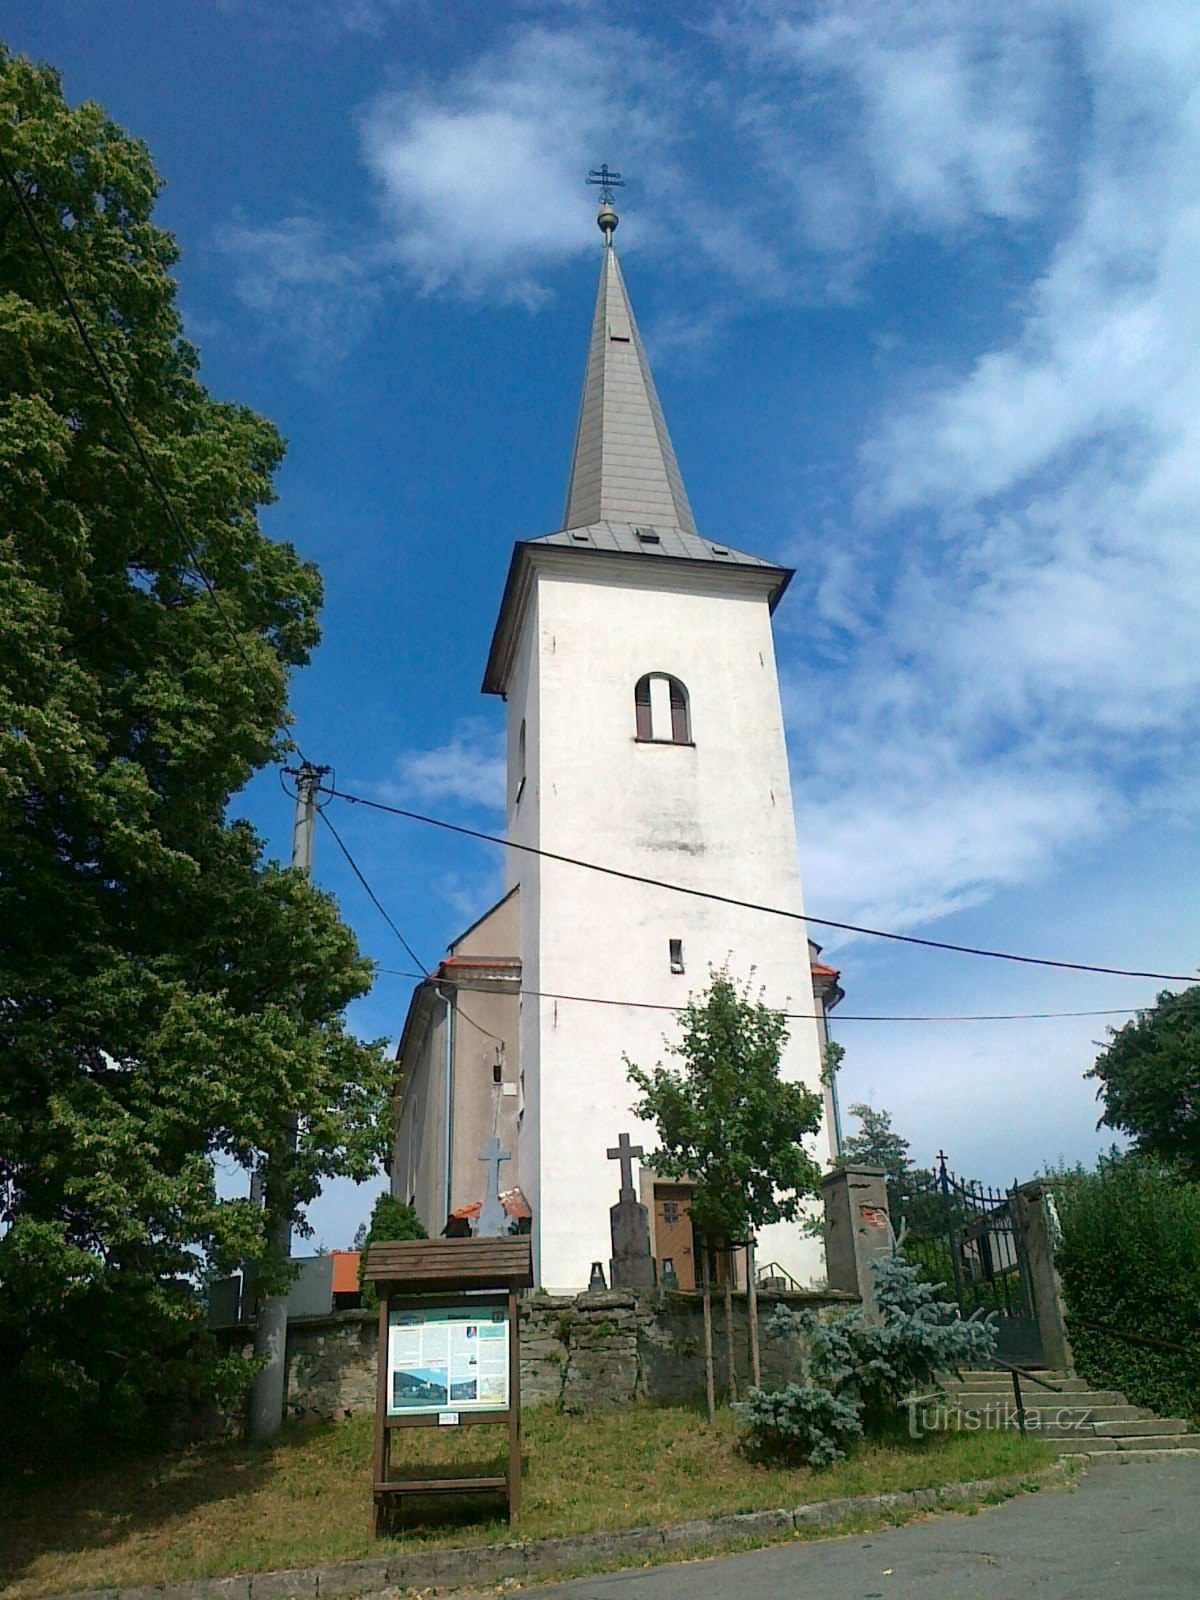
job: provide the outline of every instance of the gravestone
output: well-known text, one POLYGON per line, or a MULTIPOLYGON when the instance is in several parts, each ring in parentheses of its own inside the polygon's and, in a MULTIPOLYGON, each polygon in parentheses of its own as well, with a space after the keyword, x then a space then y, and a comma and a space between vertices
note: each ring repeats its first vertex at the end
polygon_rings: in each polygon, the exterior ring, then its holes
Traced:
POLYGON ((483 1237, 502 1237, 508 1233, 508 1218, 500 1197, 500 1163, 511 1159, 510 1153, 501 1151, 499 1139, 493 1136, 488 1142, 484 1151, 479 1154, 478 1159, 490 1164, 478 1221, 478 1236, 483 1237))
POLYGON ((631 1145, 628 1133, 621 1133, 617 1147, 607 1149, 608 1159, 619 1161, 621 1166, 621 1185, 617 1204, 610 1208, 610 1222, 613 1256, 609 1267, 612 1288, 644 1289, 655 1286, 654 1262, 651 1251, 649 1217, 647 1208, 639 1202, 633 1184, 632 1161, 644 1155, 643 1147, 631 1145))

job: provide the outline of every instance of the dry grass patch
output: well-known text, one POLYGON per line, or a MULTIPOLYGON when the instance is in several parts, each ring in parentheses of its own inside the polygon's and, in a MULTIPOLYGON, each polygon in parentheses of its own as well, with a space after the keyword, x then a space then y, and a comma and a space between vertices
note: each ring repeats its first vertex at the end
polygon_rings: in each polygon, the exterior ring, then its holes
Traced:
MULTIPOLYGON (((369 1534, 371 1418, 359 1417, 328 1424, 290 1424, 270 1447, 221 1440, 174 1455, 92 1462, 73 1470, 0 1476, 0 1597, 15 1600, 75 1589, 164 1582, 324 1563, 407 1547, 490 1542, 510 1537, 496 1503, 450 1500, 408 1505, 393 1538, 373 1543, 369 1534)), ((533 1409, 525 1417, 523 1539, 678 1522, 710 1515, 796 1505, 824 1499, 920 1488, 1036 1468, 1053 1457, 1047 1445, 1002 1433, 942 1435, 863 1446, 852 1459, 822 1473, 751 1465, 735 1450, 735 1425, 727 1411, 713 1430, 691 1409, 638 1407, 580 1417, 533 1409)), ((486 1441, 504 1430, 402 1432, 392 1455, 397 1468, 486 1460, 486 1441)))

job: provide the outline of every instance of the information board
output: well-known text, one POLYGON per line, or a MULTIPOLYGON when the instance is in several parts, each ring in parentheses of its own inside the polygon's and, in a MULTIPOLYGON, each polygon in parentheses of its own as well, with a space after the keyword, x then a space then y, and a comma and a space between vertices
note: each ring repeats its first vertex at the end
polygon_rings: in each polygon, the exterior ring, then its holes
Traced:
POLYGON ((387 1404, 389 1416, 450 1411, 458 1413, 505 1410, 509 1407, 509 1323, 505 1303, 484 1303, 465 1307, 460 1299, 458 1304, 389 1310, 387 1404))

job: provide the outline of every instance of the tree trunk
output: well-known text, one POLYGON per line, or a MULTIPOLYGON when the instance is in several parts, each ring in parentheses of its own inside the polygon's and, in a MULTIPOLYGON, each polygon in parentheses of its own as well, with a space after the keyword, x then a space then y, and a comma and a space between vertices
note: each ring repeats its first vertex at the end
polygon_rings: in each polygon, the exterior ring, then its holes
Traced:
POLYGON ((701 1260, 706 1391, 708 1421, 715 1424, 715 1392, 713 1358, 713 1344, 709 1255, 707 1241, 702 1241, 700 1251, 701 1260))
POLYGON ((734 1261, 733 1249, 731 1245, 725 1253, 726 1265, 724 1291, 724 1309, 726 1337, 728 1399, 731 1404, 737 1400, 737 1383, 735 1365, 735 1342, 733 1316, 732 1282, 734 1261))
POLYGON ((752 1236, 746 1241, 747 1303, 748 1329, 753 1387, 761 1389, 761 1370, 758 1323, 758 1311, 756 1279, 755 1242, 752 1236))

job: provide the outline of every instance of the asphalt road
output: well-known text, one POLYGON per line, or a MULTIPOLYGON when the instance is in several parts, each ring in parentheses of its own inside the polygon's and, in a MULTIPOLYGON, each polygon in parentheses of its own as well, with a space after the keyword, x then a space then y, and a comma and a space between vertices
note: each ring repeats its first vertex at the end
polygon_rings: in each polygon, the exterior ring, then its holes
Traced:
POLYGON ((1200 1595, 1200 1458, 1094 1466, 1077 1488, 1022 1496, 974 1516, 950 1515, 884 1532, 806 1544, 785 1545, 741 1555, 585 1579, 524 1591, 533 1600, 748 1600, 927 1600, 1011 1600, 1027 1592, 1048 1600, 1196 1600, 1200 1595))

